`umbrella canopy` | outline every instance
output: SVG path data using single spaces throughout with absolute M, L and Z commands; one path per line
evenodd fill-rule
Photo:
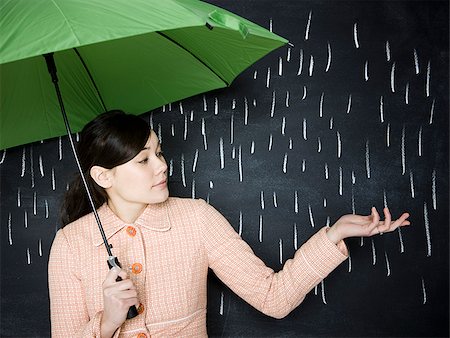
M 118 108 L 134 114 L 140 114 L 165 104 L 207 91 L 228 86 L 240 72 L 271 51 L 285 44 L 286 40 L 251 22 L 215 6 L 195 0 L 32 0 L 2 0 L 0 15 L 0 149 L 67 134 L 58 103 L 43 54 L 54 52 L 54 56 L 62 95 L 72 130 L 78 131 L 98 114 L 106 110 Z

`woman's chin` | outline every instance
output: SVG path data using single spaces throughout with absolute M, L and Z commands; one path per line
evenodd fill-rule
M 158 195 L 159 196 L 152 196 L 152 197 L 151 201 L 147 204 L 156 204 L 164 202 L 168 199 L 169 195 L 169 193 L 168 189 L 163 190 L 165 191 L 160 191 Z

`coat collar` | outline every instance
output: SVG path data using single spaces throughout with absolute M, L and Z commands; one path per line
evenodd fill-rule
M 112 212 L 112 211 L 105 202 L 97 211 L 99 216 L 107 239 L 111 238 L 115 234 L 125 227 L 130 225 L 145 228 L 154 231 L 162 232 L 170 230 L 171 226 L 169 215 L 169 203 L 167 199 L 165 202 L 154 204 L 149 204 L 133 225 L 124 222 Z M 93 244 L 98 247 L 103 244 L 103 239 L 93 216 L 94 221 L 91 228 Z

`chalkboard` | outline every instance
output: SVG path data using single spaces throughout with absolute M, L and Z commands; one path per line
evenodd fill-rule
M 373 204 L 379 210 L 388 205 L 395 216 L 404 211 L 410 212 L 412 225 L 394 233 L 367 239 L 355 238 L 346 240 L 351 256 L 313 290 L 299 307 L 281 321 L 266 317 L 237 297 L 211 273 L 208 283 L 208 332 L 211 337 L 249 337 L 414 336 L 433 337 L 449 335 L 449 128 L 448 1 L 252 1 L 211 1 L 289 39 L 290 44 L 272 53 L 244 72 L 230 87 L 176 102 L 143 115 L 160 137 L 169 165 L 171 195 L 202 198 L 219 209 L 268 266 L 278 270 L 313 233 L 347 213 L 367 214 Z M 1 197 L 0 217 L 1 273 L 1 337 L 48 337 L 50 331 L 47 280 L 48 253 L 55 233 L 59 227 L 58 213 L 62 196 L 75 170 L 67 139 L 63 137 L 0 151 Z

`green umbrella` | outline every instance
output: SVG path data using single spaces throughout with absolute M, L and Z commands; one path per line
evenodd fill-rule
M 207 91 L 228 86 L 240 72 L 271 51 L 285 44 L 286 40 L 255 24 L 218 7 L 198 1 L 189 0 L 2 0 L 0 8 L 0 149 L 67 134 L 61 115 L 57 97 L 49 76 L 46 63 L 42 55 L 53 52 L 58 74 L 60 87 L 70 124 L 75 133 L 98 114 L 106 110 L 119 108 L 134 114 L 140 114 L 165 104 Z
M 230 85 L 237 75 L 268 52 L 285 44 L 286 40 L 242 18 L 212 5 L 192 0 L 1 0 L 0 15 L 0 149 L 67 134 L 96 220 L 109 256 L 108 261 L 109 266 L 120 266 L 108 243 L 77 156 L 71 131 L 78 131 L 98 114 L 109 109 L 120 108 L 135 114 L 140 114 L 162 105 L 200 93 Z M 136 317 L 137 311 L 133 305 L 128 313 L 128 318 Z

